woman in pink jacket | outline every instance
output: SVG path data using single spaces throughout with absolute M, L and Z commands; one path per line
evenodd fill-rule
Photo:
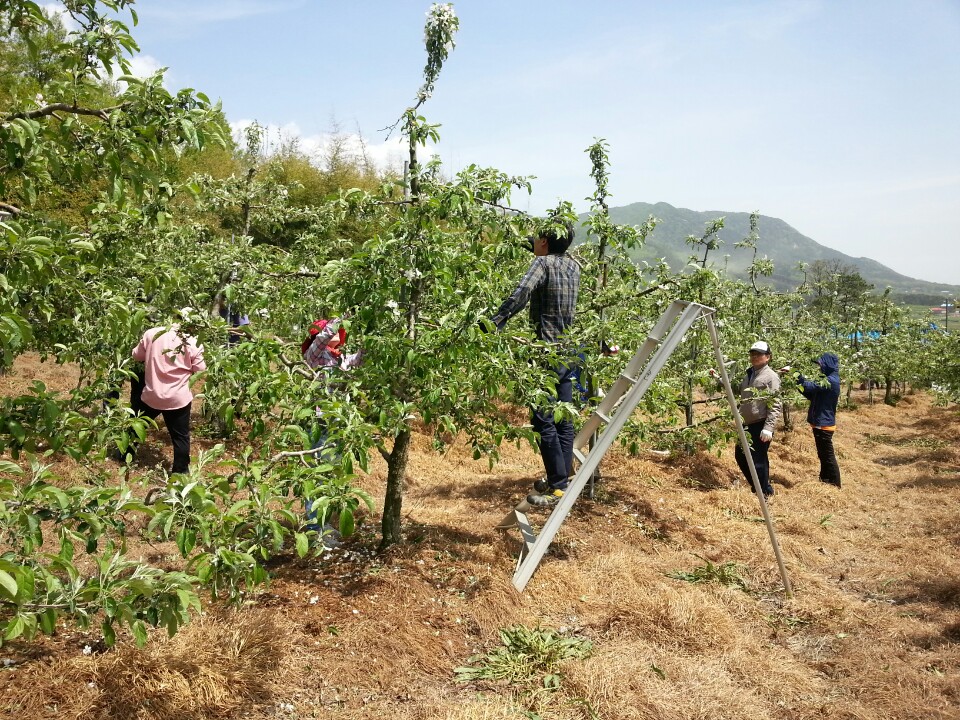
M 188 383 L 192 375 L 206 369 L 202 346 L 198 345 L 195 338 L 183 335 L 178 324 L 167 327 L 156 327 L 146 331 L 132 353 L 133 359 L 144 363 L 144 380 L 142 391 L 138 394 L 135 387 L 131 395 L 131 406 L 135 413 L 154 419 L 162 414 L 174 448 L 172 473 L 186 473 L 189 467 L 190 453 L 190 415 L 193 396 Z

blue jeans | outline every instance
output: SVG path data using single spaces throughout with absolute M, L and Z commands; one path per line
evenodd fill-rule
M 327 447 L 329 439 L 325 426 L 315 443 L 312 445 L 311 449 L 316 451 L 313 456 L 319 464 L 322 458 L 335 462 L 339 459 L 339 454 Z M 317 522 L 317 512 L 313 507 L 311 499 L 305 499 L 305 511 L 308 522 L 306 529 L 320 531 L 320 526 Z M 331 453 L 336 453 L 332 457 Z
M 539 446 L 546 474 L 546 478 L 551 487 L 561 489 L 566 488 L 569 476 L 572 474 L 573 444 L 575 436 L 573 421 L 569 420 L 557 421 L 554 417 L 553 407 L 533 408 L 531 420 L 534 429 L 540 436 Z M 552 402 L 572 402 L 573 380 L 577 367 L 560 366 L 553 369 L 557 376 L 556 395 L 552 398 Z

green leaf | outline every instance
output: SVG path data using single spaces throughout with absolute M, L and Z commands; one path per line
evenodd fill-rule
M 47 609 L 39 615 L 39 621 L 42 632 L 47 635 L 53 635 L 56 629 L 57 612 L 53 609 Z
M 179 587 L 176 591 L 177 596 L 180 601 L 182 611 L 186 612 L 192 608 L 199 612 L 201 608 L 199 598 L 195 593 Z
M 192 529 L 184 527 L 178 532 L 177 539 L 177 545 L 184 557 L 188 556 L 196 544 L 196 532 Z
M 109 620 L 104 620 L 101 625 L 101 629 L 103 634 L 104 643 L 109 647 L 113 647 L 116 641 L 116 634 L 113 625 Z
M 16 597 L 18 590 L 18 584 L 12 575 L 3 570 L 0 570 L 0 589 L 11 601 Z
M 2 472 L 20 475 L 24 472 L 22 468 L 18 465 L 10 461 L 6 460 L 0 460 L 0 472 Z
M 8 623 L 4 636 L 4 640 L 12 640 L 22 635 L 25 629 L 26 625 L 22 616 L 18 614 Z
M 340 513 L 340 518 L 339 527 L 341 536 L 345 538 L 351 536 L 355 529 L 355 522 L 354 513 L 348 508 L 343 508 Z
M 309 540 L 306 534 L 302 533 L 296 533 L 295 538 L 296 550 L 299 557 L 305 557 L 309 550 Z
M 145 646 L 148 637 L 146 624 L 141 620 L 136 620 L 131 626 L 131 631 L 134 637 L 136 645 L 141 648 Z
M 352 488 L 353 494 L 363 500 L 367 507 L 370 512 L 373 512 L 375 508 L 375 504 L 372 496 L 367 492 L 359 488 Z
M 20 445 L 24 444 L 26 436 L 26 433 L 23 427 L 19 422 L 12 420 L 8 421 L 8 430 Z

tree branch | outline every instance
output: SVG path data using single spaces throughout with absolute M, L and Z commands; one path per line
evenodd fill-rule
M 75 104 L 59 103 L 53 103 L 32 111 L 13 113 L 4 117 L 2 121 L 7 122 L 16 119 L 35 119 L 52 115 L 58 111 L 79 115 L 93 116 L 105 121 L 109 121 L 110 112 L 124 108 L 124 104 L 100 109 L 82 107 Z
M 512 213 L 529 217 L 530 214 L 522 210 L 480 198 L 474 198 L 477 203 L 502 210 L 506 212 Z M 374 205 L 390 205 L 394 206 L 411 205 L 420 202 L 418 199 L 405 199 L 403 200 L 386 200 L 374 201 Z
M 76 104 L 60 103 L 53 103 L 33 111 L 14 113 L 4 118 L 4 122 L 18 118 L 33 119 L 52 115 L 57 112 L 64 112 L 77 115 L 93 116 L 105 121 L 109 121 L 110 113 L 124 108 L 127 104 L 122 104 L 104 108 L 88 108 L 80 106 Z
M 725 400 L 726 399 L 723 395 L 710 398 L 695 400 L 688 402 L 684 400 L 677 400 L 676 404 L 681 407 L 685 407 L 689 404 L 695 405 L 700 404 L 710 404 Z
M 657 429 L 654 431 L 659 434 L 672 434 L 699 427 L 703 425 L 709 424 L 726 417 L 722 415 L 717 415 L 699 422 L 692 425 L 675 428 Z
M 291 361 L 281 354 L 276 355 L 283 364 L 289 369 L 296 374 L 298 374 L 307 379 L 312 380 L 316 380 L 316 375 L 310 372 L 303 362 L 297 362 Z
M 303 459 L 307 456 L 316 456 L 323 451 L 323 447 L 297 451 L 283 451 L 273 456 L 264 467 L 262 471 L 265 475 L 270 468 L 271 468 L 283 459 L 297 457 Z
M 327 274 L 310 271 L 293 271 L 281 273 L 274 272 L 258 271 L 260 275 L 279 279 L 288 278 L 313 278 L 315 279 L 329 276 Z
M 4 202 L 0 202 L 0 210 L 8 213 L 14 216 L 20 215 L 23 212 L 17 207 Z

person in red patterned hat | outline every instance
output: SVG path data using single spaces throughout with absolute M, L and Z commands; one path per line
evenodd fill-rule
M 323 380 L 325 393 L 333 393 L 337 388 L 331 377 L 338 371 L 348 371 L 361 364 L 363 357 L 363 350 L 350 354 L 343 352 L 348 333 L 341 324 L 351 316 L 346 312 L 343 316 L 329 320 L 320 318 L 312 323 L 301 346 L 302 355 L 305 363 L 316 371 L 318 379 Z M 317 407 L 316 412 L 319 434 L 313 446 L 317 458 L 323 457 L 326 461 L 335 463 L 339 461 L 339 450 L 332 445 L 329 438 L 328 420 L 324 418 L 321 407 Z M 330 547 L 335 546 L 337 536 L 335 531 L 328 525 L 321 526 L 311 501 L 307 498 L 305 505 L 307 520 L 306 529 L 318 531 L 323 534 L 323 542 Z

